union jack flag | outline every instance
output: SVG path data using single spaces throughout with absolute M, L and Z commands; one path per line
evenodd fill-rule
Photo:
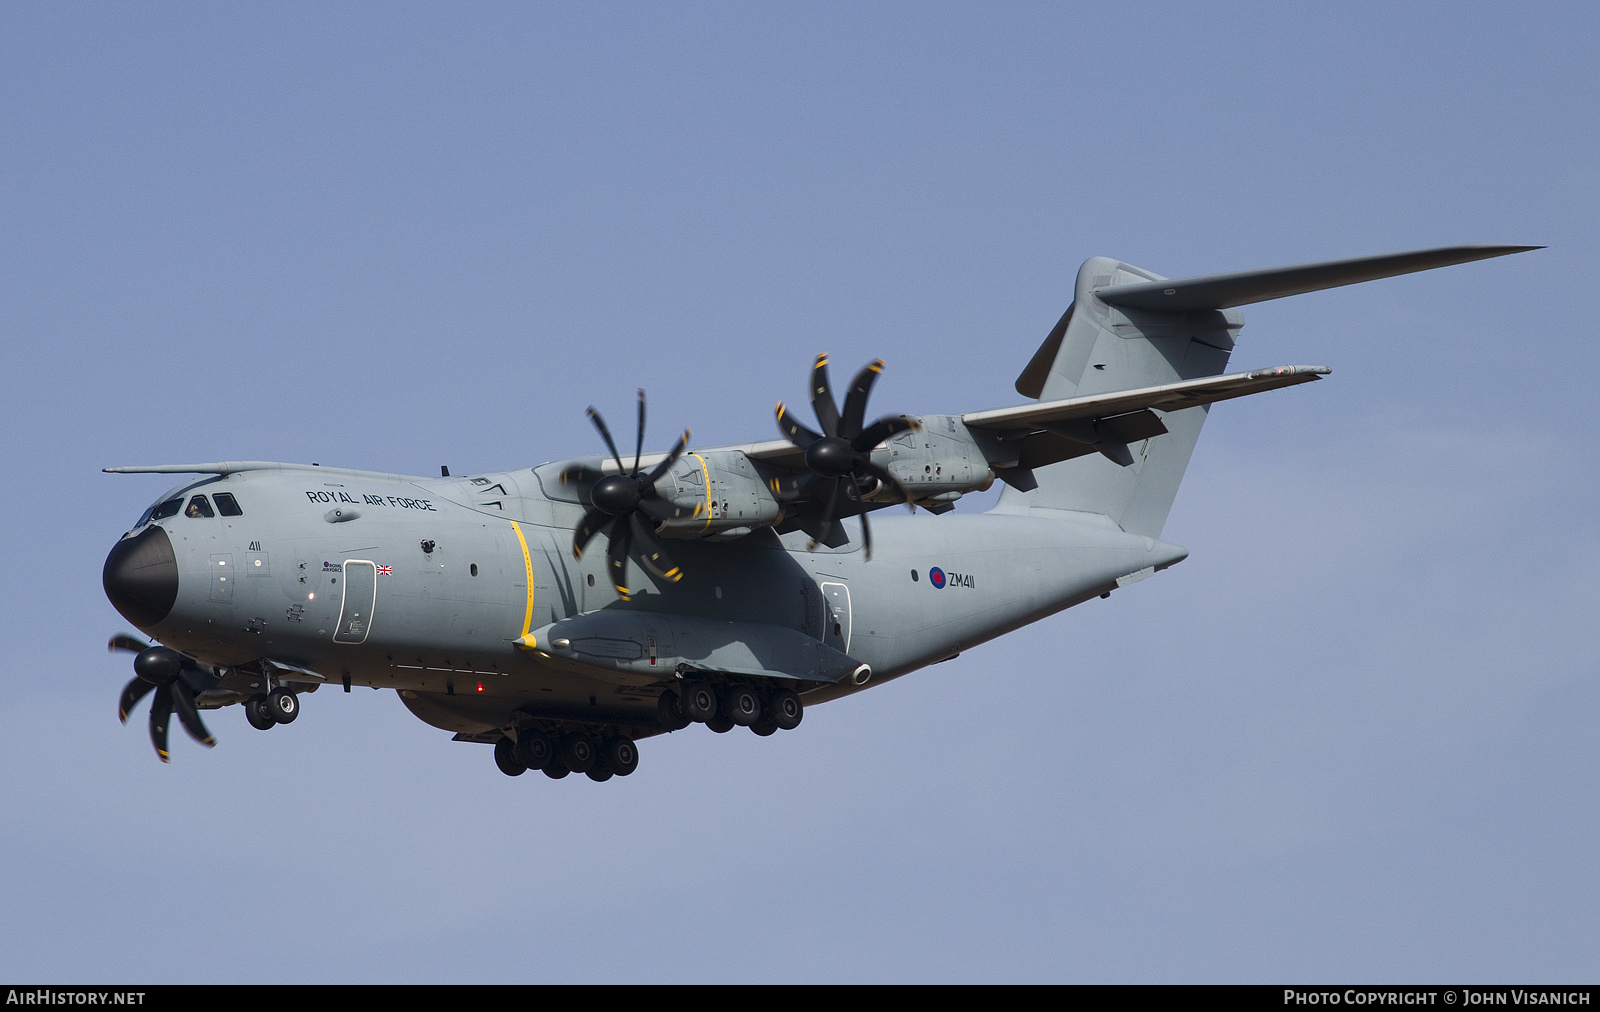
M 392 570 L 391 566 L 381 565 L 376 567 L 376 570 L 379 575 L 392 575 Z

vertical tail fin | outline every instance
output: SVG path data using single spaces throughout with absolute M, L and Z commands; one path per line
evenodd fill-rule
M 1108 305 L 1094 294 L 1098 289 L 1166 280 L 1160 276 L 1106 257 L 1086 260 L 1078 273 L 1073 304 L 1018 381 L 1019 391 L 1046 401 L 1163 384 L 1223 374 L 1243 318 L 1238 312 L 1209 309 L 1163 312 Z M 997 508 L 1010 513 L 1036 506 L 1104 514 L 1130 532 L 1158 539 L 1206 417 L 1206 406 L 1172 412 L 1162 418 L 1168 432 L 1133 446 L 1133 462 L 1125 467 L 1097 453 L 1051 465 L 1035 472 L 1038 488 L 1025 494 L 1007 487 Z
M 1542 248 L 1535 246 L 1476 244 L 1171 280 L 1109 258 L 1091 258 L 1079 269 L 1073 303 L 1017 380 L 1018 392 L 1043 400 L 1064 399 L 1221 375 L 1225 369 L 1243 319 L 1234 306 Z M 1007 487 L 996 509 L 1016 513 L 1035 507 L 1106 514 L 1129 532 L 1159 538 L 1208 411 L 1201 406 L 1170 412 L 1162 418 L 1168 433 L 1144 440 L 1125 467 L 1099 453 L 1067 460 L 1036 470 L 1037 488 L 1026 493 Z

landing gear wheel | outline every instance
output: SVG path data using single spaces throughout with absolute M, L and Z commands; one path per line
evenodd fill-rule
M 671 732 L 685 728 L 692 722 L 685 712 L 678 693 L 671 689 L 666 689 L 658 699 L 658 719 L 661 725 Z
M 708 722 L 716 717 L 718 708 L 717 694 L 709 683 L 697 681 L 683 685 L 682 707 L 685 714 L 691 721 Z
M 735 725 L 750 726 L 757 722 L 762 714 L 762 704 L 760 695 L 754 688 L 748 685 L 739 684 L 728 688 L 719 702 L 724 704 L 727 716 Z
M 587 773 L 595 767 L 598 757 L 598 751 L 592 738 L 580 732 L 576 732 L 567 736 L 563 743 L 561 759 L 565 766 L 573 772 Z
M 508 776 L 521 776 L 528 768 L 514 758 L 515 744 L 508 737 L 502 737 L 494 746 L 494 756 L 496 764 L 502 773 Z
M 263 695 L 256 695 L 244 703 L 244 710 L 248 721 L 252 727 L 258 730 L 267 730 L 275 726 L 277 722 L 267 708 L 267 697 Z
M 767 715 L 763 715 L 761 719 L 750 725 L 750 729 L 756 734 L 760 736 L 769 736 L 773 734 L 778 730 L 778 724 Z
M 803 719 L 803 705 L 797 694 L 787 689 L 780 689 L 772 696 L 768 709 L 771 718 L 778 729 L 791 730 L 797 727 Z
M 278 688 L 267 694 L 265 709 L 277 723 L 284 724 L 292 723 L 296 718 L 300 710 L 296 694 L 286 688 Z
M 592 780 L 598 782 L 604 782 L 612 778 L 614 774 L 610 769 L 592 769 L 585 774 Z
M 554 761 L 542 768 L 542 772 L 548 777 L 552 779 L 560 779 L 569 775 L 570 771 L 565 765 L 558 761 Z
M 551 736 L 543 732 L 530 729 L 524 729 L 519 732 L 513 755 L 517 761 L 532 769 L 542 769 L 554 759 L 556 754 L 556 742 Z
M 729 732 L 735 726 L 732 720 L 725 716 L 721 715 L 717 715 L 705 721 L 705 726 L 711 730 L 719 734 Z
M 636 770 L 639 759 L 637 747 L 633 740 L 625 737 L 618 737 L 607 740 L 603 748 L 603 757 L 607 768 L 619 776 L 627 776 Z

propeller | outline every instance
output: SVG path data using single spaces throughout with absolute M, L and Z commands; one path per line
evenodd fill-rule
M 158 756 L 163 763 L 169 762 L 168 731 L 171 716 L 175 708 L 184 729 L 196 741 L 209 748 L 217 744 L 200 719 L 193 689 L 179 676 L 188 661 L 181 653 L 163 646 L 146 644 L 127 634 L 117 634 L 108 643 L 108 650 L 135 652 L 134 667 L 136 676 L 123 689 L 119 705 L 119 719 L 125 724 L 132 709 L 145 695 L 155 692 L 150 711 L 150 735 Z
M 608 532 L 607 571 L 619 596 L 625 601 L 631 598 L 625 582 L 627 560 L 632 557 L 654 577 L 676 584 L 683 575 L 659 543 L 654 532 L 662 522 L 699 516 L 703 507 L 685 508 L 658 496 L 653 485 L 682 456 L 691 432 L 686 428 L 668 455 L 646 474 L 640 471 L 646 414 L 645 390 L 638 390 L 638 420 L 635 456 L 631 470 L 625 467 L 613 439 L 600 413 L 592 405 L 586 412 L 611 452 L 619 473 L 611 474 L 580 464 L 564 470 L 561 481 L 588 483 L 590 508 L 574 531 L 573 556 L 581 559 L 584 547 L 602 529 Z
M 856 501 L 884 486 L 909 503 L 912 496 L 894 476 L 871 461 L 870 452 L 878 444 L 900 432 L 920 428 L 920 423 L 906 416 L 884 416 L 863 429 L 866 404 L 871 389 L 884 364 L 881 359 L 869 363 L 855 377 L 845 399 L 842 413 L 837 406 L 828 379 L 827 354 L 818 354 L 811 374 L 812 404 L 823 433 L 817 433 L 792 417 L 781 402 L 775 407 L 779 428 L 794 445 L 805 451 L 805 462 L 812 475 L 796 483 L 773 482 L 774 491 L 782 498 L 822 500 L 821 519 L 807 529 L 815 542 L 828 543 L 833 532 L 841 495 Z M 860 514 L 866 557 L 871 558 L 871 533 L 867 516 Z

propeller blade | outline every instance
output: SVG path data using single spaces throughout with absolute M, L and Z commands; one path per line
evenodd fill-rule
M 851 441 L 861 433 L 867 399 L 871 389 L 884 364 L 881 359 L 876 359 L 863 368 L 855 377 L 847 394 L 838 432 L 835 435 Z
M 815 518 L 803 517 L 796 520 L 796 525 L 809 536 L 811 540 L 808 550 L 814 550 L 817 545 L 821 544 L 831 548 L 840 548 L 850 543 L 843 524 L 834 524 L 831 529 L 825 532 L 817 524 Z
M 863 548 L 866 561 L 870 561 L 872 554 L 872 539 L 868 514 L 864 512 L 859 517 L 862 526 L 863 544 Z
M 907 489 L 889 472 L 863 456 L 857 465 L 856 471 L 870 475 L 895 492 L 896 495 L 908 502 L 912 501 L 911 496 Z
M 121 694 L 119 705 L 119 720 L 125 724 L 130 713 L 135 705 L 146 695 L 155 688 L 152 684 L 136 677 L 127 684 Z
M 108 651 L 115 651 L 120 650 L 129 652 L 138 653 L 148 648 L 149 644 L 127 634 L 116 634 L 111 637 L 108 643 Z
M 645 429 L 646 415 L 646 403 L 645 392 L 643 388 L 638 388 L 638 425 L 635 460 L 631 474 L 638 474 Z
M 151 739 L 162 763 L 169 763 L 168 740 L 168 729 L 172 707 L 172 691 L 170 685 L 162 685 L 156 688 L 156 694 L 151 707 L 149 725 Z
M 200 717 L 193 693 L 189 686 L 180 679 L 173 682 L 171 687 L 173 700 L 181 723 L 187 733 L 196 741 L 208 748 L 215 746 L 216 741 L 209 733 Z
M 624 473 L 620 455 L 612 437 L 602 417 L 594 407 L 590 405 L 586 413 L 601 435 L 617 464 L 619 473 Z
M 830 489 L 818 528 L 821 535 L 814 540 L 825 543 L 830 540 L 829 536 L 835 522 L 835 512 L 844 479 L 829 479 Z
M 776 407 L 777 422 L 781 432 L 796 446 L 804 450 L 823 437 L 795 419 L 786 409 L 785 405 L 780 402 Z
M 574 533 L 573 554 L 575 559 L 581 559 L 583 549 L 596 533 L 603 529 L 612 519 L 609 515 L 597 509 L 591 508 L 580 522 Z
M 868 453 L 879 444 L 902 431 L 911 430 L 920 430 L 921 426 L 919 422 L 906 416 L 886 416 L 879 419 L 852 439 L 852 447 L 860 453 Z
M 665 459 L 658 464 L 646 477 L 646 482 L 651 485 L 669 470 L 683 454 L 691 435 L 691 430 L 686 428 Z
M 671 520 L 692 519 L 700 516 L 703 511 L 703 506 L 685 507 L 652 495 L 640 500 L 637 508 L 659 523 Z
M 573 465 L 563 470 L 559 478 L 560 482 L 564 484 L 592 484 L 604 476 L 603 471 L 583 465 Z
M 626 566 L 631 540 L 631 532 L 628 526 L 618 523 L 611 529 L 607 557 L 607 570 L 615 590 L 624 602 L 631 600 L 631 595 L 625 584 Z
M 768 484 L 774 495 L 781 502 L 792 502 L 807 497 L 812 485 L 818 480 L 815 475 L 808 474 L 803 476 L 785 475 L 775 477 L 769 480 Z
M 815 414 L 825 434 L 831 436 L 838 436 L 839 413 L 829 385 L 826 352 L 818 355 L 813 368 L 811 399 Z
M 633 539 L 634 557 L 643 568 L 658 578 L 674 584 L 682 579 L 682 572 L 665 552 L 658 542 L 645 526 L 637 512 L 629 516 Z

